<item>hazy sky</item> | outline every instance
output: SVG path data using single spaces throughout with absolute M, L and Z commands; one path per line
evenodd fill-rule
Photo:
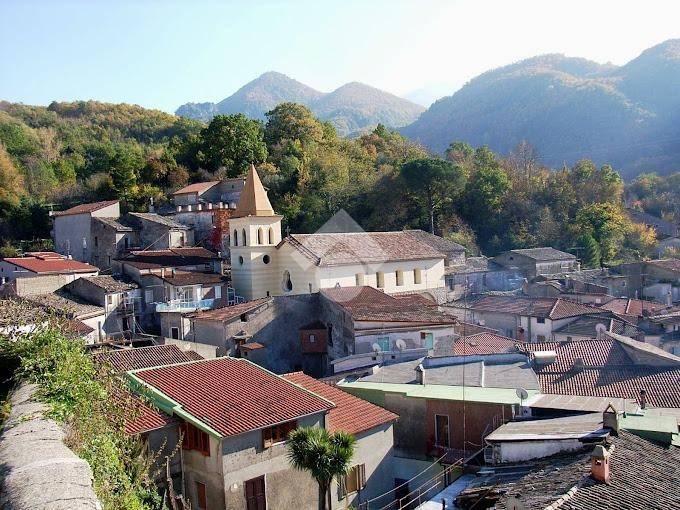
M 402 95 L 424 87 L 452 92 L 484 70 L 539 54 L 557 52 L 620 65 L 637 56 L 644 49 L 669 38 L 680 37 L 680 1 L 523 1 L 347 0 L 210 2 L 206 1 L 0 0 L 0 99 L 45 105 L 54 100 L 94 99 L 112 102 L 128 102 L 172 111 L 187 101 L 219 101 L 262 73 L 273 69 L 325 92 L 349 81 L 359 81 Z

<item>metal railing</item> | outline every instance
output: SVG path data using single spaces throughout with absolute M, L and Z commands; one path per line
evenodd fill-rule
M 156 312 L 185 311 L 187 311 L 213 307 L 216 299 L 202 299 L 204 300 L 187 301 L 173 300 L 162 303 L 156 303 Z

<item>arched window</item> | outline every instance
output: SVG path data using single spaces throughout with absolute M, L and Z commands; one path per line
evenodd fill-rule
M 238 246 L 238 234 L 237 230 L 234 230 L 233 237 L 233 246 Z
M 261 226 L 258 230 L 257 235 L 257 243 L 260 245 L 264 244 L 264 233 L 262 228 Z
M 291 292 L 293 289 L 293 285 L 291 280 L 290 273 L 287 269 L 283 273 L 282 284 L 282 288 L 284 292 Z
M 243 246 L 247 246 L 249 244 L 247 243 L 246 230 L 244 229 L 242 229 L 242 244 Z
M 270 227 L 268 231 L 268 244 L 274 244 L 274 232 L 272 227 Z

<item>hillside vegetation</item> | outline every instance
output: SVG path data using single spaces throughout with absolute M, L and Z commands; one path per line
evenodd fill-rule
M 356 82 L 349 83 L 329 93 L 322 93 L 281 73 L 267 72 L 244 86 L 230 96 L 218 103 L 188 103 L 179 107 L 175 113 L 181 116 L 204 121 L 208 121 L 218 114 L 231 114 L 242 113 L 251 118 L 264 120 L 266 113 L 281 103 L 292 102 L 307 106 L 319 118 L 330 122 L 341 136 L 355 134 L 372 129 L 380 123 L 392 128 L 404 126 L 414 121 L 425 108 L 421 106 L 378 89 Z
M 505 155 L 522 140 L 528 140 L 541 153 L 546 164 L 557 167 L 588 156 L 598 164 L 609 163 L 619 168 L 626 179 L 644 171 L 670 172 L 680 167 L 680 47 L 680 40 L 671 40 L 647 50 L 624 66 L 602 65 L 582 59 L 555 55 L 540 56 L 487 72 L 472 80 L 452 96 L 438 100 L 412 124 L 401 129 L 403 134 L 437 152 L 443 152 L 452 140 L 463 140 L 473 145 L 485 145 Z
M 52 104 L 47 108 L 3 103 L 0 113 L 0 233 L 4 243 L 3 253 L 14 253 L 14 248 L 33 249 L 47 247 L 38 241 L 49 237 L 48 203 L 59 210 L 81 202 L 119 198 L 124 210 L 146 211 L 151 198 L 161 207 L 173 191 L 190 182 L 243 175 L 251 163 L 256 164 L 276 210 L 285 216 L 285 227 L 294 232 L 313 232 L 343 208 L 366 230 L 427 229 L 456 240 L 475 254 L 480 247 L 488 255 L 510 248 L 549 245 L 581 254 L 589 246 L 589 265 L 634 259 L 652 254 L 655 233 L 631 223 L 624 211 L 624 197 L 638 208 L 672 219 L 680 220 L 680 173 L 663 177 L 644 173 L 626 188 L 617 171 L 609 165 L 598 166 L 586 159 L 558 170 L 548 169 L 532 146 L 524 141 L 503 158 L 485 146 L 473 147 L 463 141 L 450 144 L 443 159 L 382 125 L 354 139 L 341 138 L 330 123 L 318 120 L 303 104 L 282 103 L 266 114 L 266 123 L 242 115 L 217 115 L 208 125 L 136 106 L 81 102 Z

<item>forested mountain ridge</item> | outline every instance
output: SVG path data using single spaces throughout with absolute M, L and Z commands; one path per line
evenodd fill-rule
M 545 164 L 555 167 L 572 163 L 583 157 L 588 157 L 599 163 L 608 162 L 620 169 L 624 177 L 629 178 L 642 171 L 670 172 L 680 167 L 680 39 L 668 41 L 644 51 L 640 56 L 623 66 L 603 65 L 583 59 L 554 55 L 543 55 L 487 72 L 475 78 L 453 95 L 438 100 L 412 124 L 400 129 L 403 134 L 438 152 L 443 152 L 452 140 L 464 140 L 473 145 L 487 145 L 495 151 L 506 154 L 522 140 L 527 140 L 536 148 Z
M 346 84 L 329 93 L 320 92 L 283 74 L 275 72 L 267 72 L 242 87 L 232 95 L 217 103 L 188 103 L 179 107 L 176 112 L 178 115 L 207 122 L 217 114 L 231 114 L 242 113 L 251 118 L 264 120 L 266 112 L 271 110 L 280 103 L 291 102 L 306 105 L 318 118 L 331 122 L 341 136 L 353 134 L 372 129 L 380 123 L 392 128 L 404 126 L 414 121 L 425 108 L 407 100 L 367 85 L 355 82 Z

